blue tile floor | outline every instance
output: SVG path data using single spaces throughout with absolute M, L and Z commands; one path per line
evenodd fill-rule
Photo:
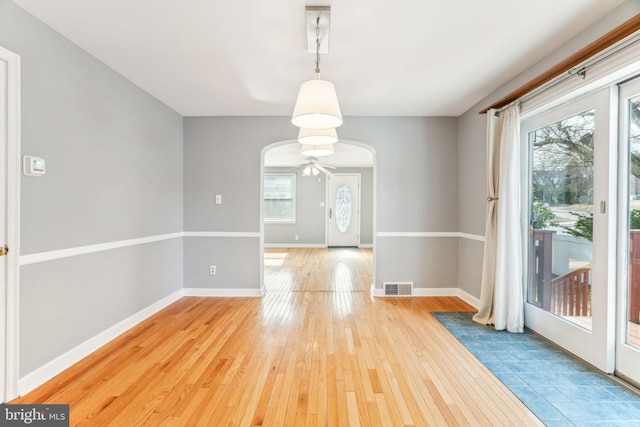
M 522 334 L 514 334 L 503 331 L 497 331 L 491 326 L 481 325 L 471 320 L 473 313 L 431 313 L 498 378 L 548 427 L 583 426 L 640 426 L 640 397 L 597 371 L 527 330 Z

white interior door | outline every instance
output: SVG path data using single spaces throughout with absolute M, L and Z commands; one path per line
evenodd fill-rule
M 611 123 L 610 103 L 612 98 L 610 89 L 606 88 L 542 114 L 522 123 L 522 142 L 529 145 L 528 174 L 530 189 L 528 202 L 529 217 L 528 283 L 525 308 L 525 324 L 533 330 L 555 342 L 603 371 L 611 373 L 614 369 L 614 335 L 616 246 L 615 237 L 616 211 L 616 180 L 609 175 L 616 170 L 617 145 L 610 140 L 617 123 Z
M 0 396 L 3 402 L 18 398 L 18 294 L 19 272 L 18 262 L 19 256 L 19 227 L 20 129 L 20 57 L 0 46 L 0 248 L 4 249 L 6 244 L 11 250 L 0 258 Z
M 334 174 L 334 177 L 328 177 L 328 205 L 327 214 L 328 246 L 333 247 L 355 247 L 359 246 L 360 223 L 360 174 Z
M 618 293 L 616 347 L 616 373 L 640 385 L 640 79 L 636 79 L 621 86 L 619 94 L 620 148 L 619 179 L 620 183 L 618 241 Z
M 0 59 L 0 165 L 2 165 L 2 169 L 0 169 L 0 247 L 4 247 L 7 240 L 6 213 L 7 201 L 7 166 L 7 98 L 7 63 Z M 7 363 L 7 320 L 6 315 L 7 311 L 7 257 L 3 254 L 0 258 L 0 284 L 1 288 L 0 297 L 0 307 L 2 307 L 2 314 L 0 317 L 0 335 L 2 335 L 2 346 L 0 349 L 0 366 L 2 370 L 0 377 L 1 386 L 0 395 L 4 403 L 7 399 L 6 393 Z

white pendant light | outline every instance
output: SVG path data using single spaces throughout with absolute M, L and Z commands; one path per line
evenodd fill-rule
M 321 130 L 335 128 L 341 125 L 343 122 L 334 85 L 329 81 L 317 79 L 306 81 L 301 85 L 297 100 L 292 117 L 292 123 L 301 128 Z
M 298 141 L 302 144 L 311 145 L 322 145 L 333 144 L 338 141 L 338 137 L 335 128 L 323 129 L 323 130 L 300 128 L 298 137 Z
M 301 154 L 305 156 L 312 156 L 316 157 L 325 156 L 331 155 L 335 153 L 335 149 L 333 144 L 321 145 L 308 145 L 304 144 L 306 145 L 302 145 Z
M 334 85 L 328 81 L 320 79 L 320 59 L 319 55 L 320 49 L 320 14 L 316 19 L 316 60 L 315 79 L 307 81 L 301 85 L 292 117 L 292 123 L 296 126 L 301 128 L 321 130 L 335 128 L 341 125 L 343 121 Z

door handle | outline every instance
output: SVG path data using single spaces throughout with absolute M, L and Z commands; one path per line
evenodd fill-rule
M 9 251 L 9 249 L 7 245 L 6 245 L 2 248 L 0 248 L 0 256 L 2 256 L 6 255 Z
M 332 216 L 332 208 L 330 208 L 329 211 L 329 217 L 331 220 Z

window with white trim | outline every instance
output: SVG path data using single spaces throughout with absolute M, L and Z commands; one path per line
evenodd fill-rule
M 263 198 L 264 208 L 264 221 L 274 223 L 295 223 L 296 219 L 296 174 L 274 173 L 265 173 L 264 178 L 264 194 Z

